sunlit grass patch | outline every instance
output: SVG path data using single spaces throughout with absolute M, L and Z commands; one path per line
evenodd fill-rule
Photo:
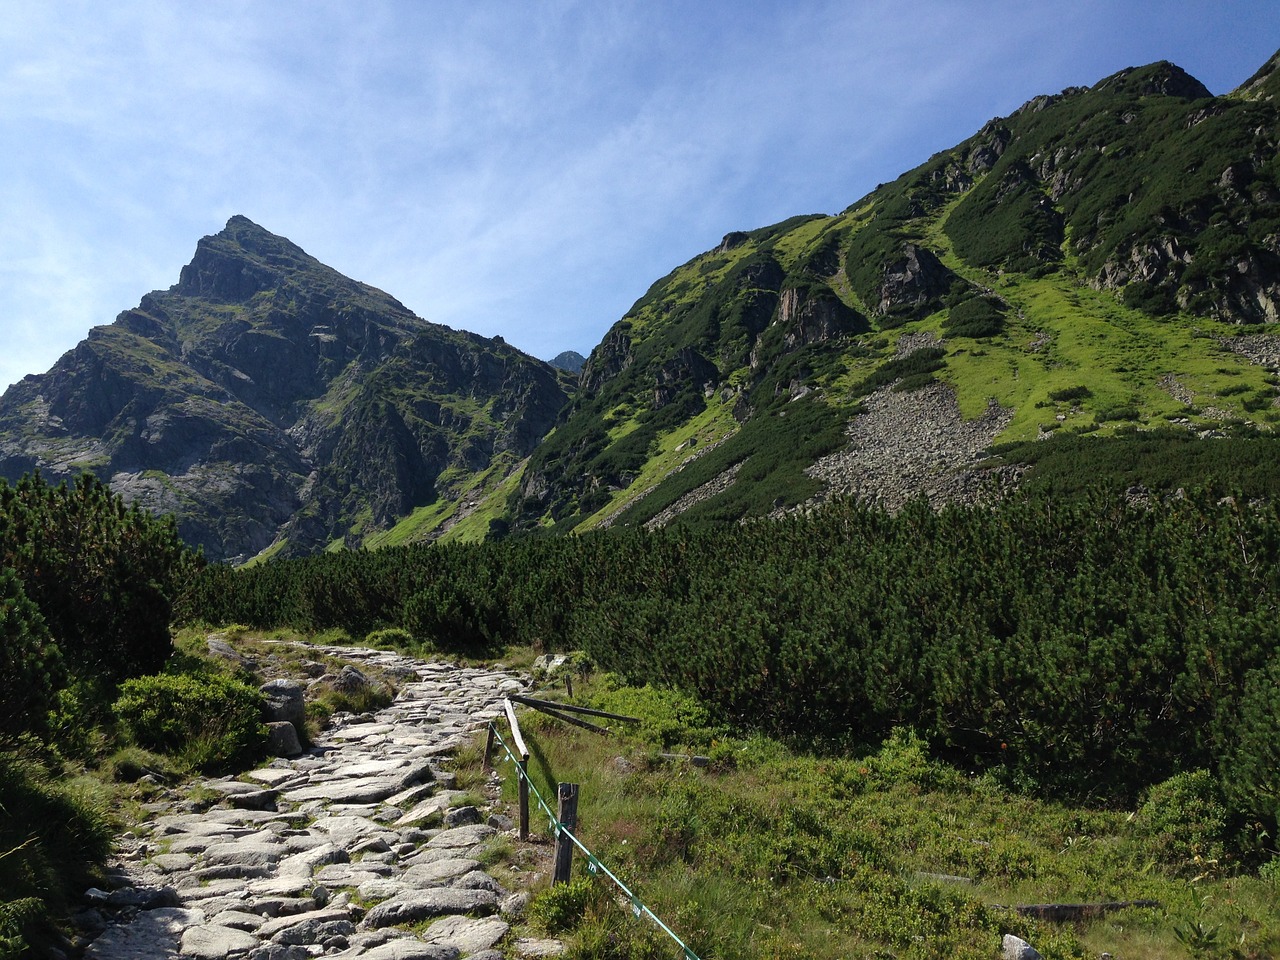
M 530 774 L 542 795 L 554 797 L 556 781 L 579 783 L 579 837 L 702 957 L 990 958 L 1007 932 L 1029 940 L 1046 958 L 1076 959 L 1101 953 L 1149 958 L 1184 955 L 1179 931 L 1214 928 L 1239 957 L 1270 957 L 1280 945 L 1280 913 L 1268 878 L 1206 875 L 1190 883 L 1164 867 L 1134 811 L 1049 802 L 1012 792 L 991 775 L 976 778 L 936 761 L 909 731 L 899 731 L 877 750 L 862 755 L 818 756 L 758 737 L 744 741 L 695 725 L 618 726 L 618 736 L 601 738 L 529 712 L 522 722 L 531 751 Z M 636 956 L 661 948 L 648 921 L 635 919 L 602 879 L 591 878 L 578 856 L 573 891 L 541 894 L 542 912 L 558 911 L 556 929 L 570 940 L 572 956 L 614 956 L 604 946 L 640 938 Z M 1160 907 L 1133 907 L 1064 925 L 1032 920 L 1009 908 L 1017 904 L 1155 899 Z M 591 684 L 578 692 L 585 702 L 629 708 L 643 717 L 672 716 L 662 693 Z M 706 768 L 662 758 L 658 754 L 701 750 L 719 758 Z M 506 800 L 514 802 L 514 772 L 504 765 Z M 665 730 L 657 742 L 642 730 Z

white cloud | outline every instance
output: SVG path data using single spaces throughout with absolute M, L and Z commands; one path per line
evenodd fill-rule
M 221 2 L 212 6 L 133 0 L 105 4 L 0 2 L 0 331 L 0 383 L 37 371 L 150 289 L 172 284 L 200 238 L 241 212 L 354 277 L 382 287 L 428 318 L 504 337 L 546 357 L 566 346 L 586 351 L 653 280 L 735 229 L 756 227 L 800 212 L 835 211 L 1032 96 L 1162 56 L 1234 63 L 1237 84 L 1274 51 L 1277 28 L 1255 7 L 1239 2 L 1053 4 L 1010 0 L 954 0 L 716 4 L 556 2 Z

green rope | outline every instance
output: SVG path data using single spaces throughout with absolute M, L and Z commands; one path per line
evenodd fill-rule
M 601 872 L 612 881 L 629 901 L 632 914 L 637 917 L 647 916 L 680 947 L 686 960 L 701 960 L 698 956 L 635 894 L 584 845 L 567 826 L 562 823 L 548 805 L 498 730 L 496 724 L 491 721 L 490 728 L 509 759 L 515 766 L 519 776 L 523 778 L 550 820 L 550 831 L 558 838 L 563 834 L 586 856 L 589 872 L 598 876 Z

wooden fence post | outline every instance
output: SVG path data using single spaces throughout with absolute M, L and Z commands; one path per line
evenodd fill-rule
M 576 830 L 579 785 L 570 783 L 558 783 L 558 807 L 557 818 L 563 826 L 571 831 Z M 561 830 L 556 836 L 552 884 L 569 882 L 574 844 Z
M 529 751 L 523 740 L 516 715 L 510 698 L 504 698 L 503 705 L 510 726 L 514 743 L 519 756 L 519 767 L 520 773 L 518 786 L 520 813 L 520 827 L 519 836 L 521 841 L 527 841 L 529 833 L 529 796 L 528 767 Z

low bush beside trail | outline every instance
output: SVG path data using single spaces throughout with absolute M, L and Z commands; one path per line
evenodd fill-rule
M 114 706 L 114 712 L 130 739 L 142 748 L 180 756 L 194 769 L 204 772 L 236 768 L 256 758 L 264 746 L 266 731 L 261 721 L 263 697 L 256 689 L 233 679 L 217 675 L 161 675 L 129 679 L 121 686 L 121 694 Z

